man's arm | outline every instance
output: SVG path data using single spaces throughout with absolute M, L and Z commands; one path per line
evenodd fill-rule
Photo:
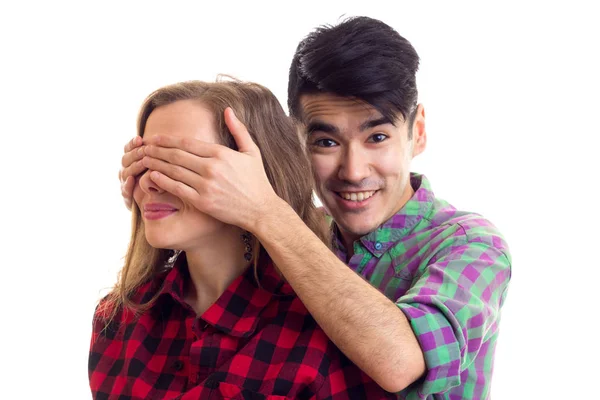
M 384 389 L 391 392 L 399 392 L 424 374 L 425 370 L 424 357 L 419 344 L 404 313 L 395 304 L 344 264 L 329 250 L 286 203 L 281 201 L 259 220 L 253 232 L 323 330 L 344 354 Z

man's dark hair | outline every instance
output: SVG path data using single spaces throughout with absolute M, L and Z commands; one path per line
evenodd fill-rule
M 302 121 L 302 112 L 299 99 L 302 94 L 319 93 L 329 93 L 344 97 L 357 98 L 370 104 L 392 123 L 396 123 L 398 112 L 406 120 L 412 122 L 417 101 L 416 73 L 419 65 L 419 57 L 412 45 L 390 26 L 378 20 L 366 17 L 353 17 L 335 26 L 328 25 L 317 28 L 298 44 L 290 69 L 288 89 L 288 106 L 292 117 Z

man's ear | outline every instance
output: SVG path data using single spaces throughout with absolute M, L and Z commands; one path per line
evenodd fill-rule
M 412 158 L 420 154 L 425 150 L 427 141 L 424 106 L 422 104 L 418 104 L 415 117 L 412 126 L 412 135 L 413 147 Z

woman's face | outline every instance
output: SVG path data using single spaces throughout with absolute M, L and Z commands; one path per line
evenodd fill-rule
M 133 195 L 144 222 L 146 238 L 150 245 L 156 248 L 173 249 L 188 251 L 203 244 L 201 243 L 215 235 L 227 225 L 199 211 L 179 198 L 159 188 L 149 177 L 149 170 L 137 178 Z M 169 135 L 185 138 L 191 138 L 212 143 L 218 143 L 218 135 L 213 113 L 197 101 L 189 100 L 183 100 L 159 107 L 152 111 L 147 121 L 144 134 L 145 139 L 158 135 Z

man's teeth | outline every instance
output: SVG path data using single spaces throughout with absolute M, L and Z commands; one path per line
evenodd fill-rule
M 371 197 L 376 191 L 369 191 L 365 192 L 339 192 L 339 195 L 343 198 L 347 200 L 354 201 L 362 201 L 367 199 Z

